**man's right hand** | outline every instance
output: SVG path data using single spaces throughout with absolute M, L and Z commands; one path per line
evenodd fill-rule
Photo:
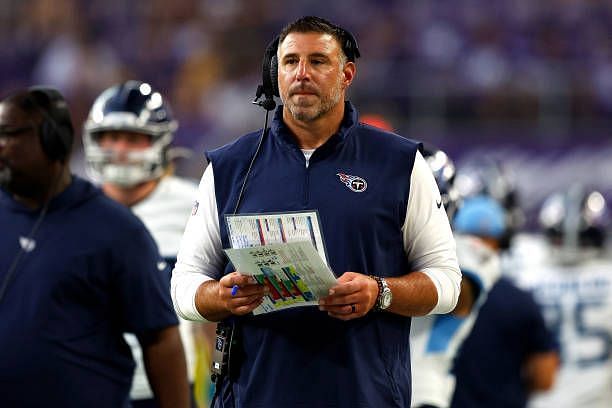
M 242 274 L 238 272 L 233 272 L 221 278 L 218 288 L 218 297 L 228 311 L 234 315 L 244 315 L 251 312 L 262 303 L 264 297 L 269 291 L 267 286 L 259 284 L 252 276 Z

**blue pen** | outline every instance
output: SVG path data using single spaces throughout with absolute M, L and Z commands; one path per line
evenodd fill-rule
M 231 292 L 231 296 L 235 296 L 236 295 L 239 288 L 239 286 L 238 285 L 234 285 L 232 288 Z

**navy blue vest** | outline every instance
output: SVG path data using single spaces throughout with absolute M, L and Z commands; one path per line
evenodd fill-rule
M 282 120 L 282 106 L 277 109 L 271 128 L 252 167 L 238 213 L 249 213 L 318 210 L 330 266 L 337 276 L 350 271 L 389 277 L 406 274 L 410 269 L 404 250 L 401 229 L 405 220 L 411 175 L 418 143 L 358 122 L 356 110 L 347 101 L 345 117 L 339 131 L 314 152 L 307 168 L 304 156 Z M 411 385 L 409 349 L 410 318 L 388 313 L 372 312 L 362 318 L 346 322 L 331 318 L 316 307 L 304 307 L 258 316 L 247 316 L 236 320 L 242 332 L 242 360 L 239 374 L 233 386 L 232 402 L 241 407 L 367 407 L 409 407 Z M 239 191 L 260 135 L 260 131 L 245 135 L 233 143 L 208 153 L 207 158 L 213 165 L 216 198 L 223 246 L 229 248 L 225 216 L 233 213 Z M 368 184 L 364 191 L 360 178 L 352 187 L 350 179 L 338 174 L 361 177 Z M 233 266 L 228 264 L 224 273 L 232 272 Z

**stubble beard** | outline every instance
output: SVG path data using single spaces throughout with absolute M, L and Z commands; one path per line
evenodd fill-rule
M 285 103 L 293 117 L 298 121 L 305 122 L 311 122 L 315 121 L 331 111 L 333 107 L 337 105 L 342 95 L 342 89 L 340 81 L 332 90 L 328 96 L 320 97 L 319 102 L 312 106 L 305 107 L 292 103 L 290 96 Z

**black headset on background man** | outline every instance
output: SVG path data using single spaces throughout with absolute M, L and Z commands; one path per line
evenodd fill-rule
M 42 116 L 42 121 L 38 129 L 41 145 L 44 152 L 50 159 L 65 162 L 72 148 L 74 131 L 71 121 L 66 101 L 57 89 L 38 86 L 28 87 L 28 99 L 33 106 Z
M 256 96 L 253 102 L 268 111 L 273 110 L 276 106 L 274 96 L 280 96 L 278 86 L 278 67 L 277 52 L 280 37 L 276 36 L 268 45 L 265 51 L 262 66 L 262 84 L 259 85 L 256 92 Z M 342 49 L 349 62 L 353 62 L 360 57 L 360 52 L 356 41 L 353 35 L 348 31 L 335 25 Z M 264 100 L 259 99 L 264 95 Z
M 26 108 L 33 108 L 41 114 L 42 120 L 38 130 L 42 150 L 50 160 L 62 162 L 64 166 L 68 166 L 67 159 L 72 148 L 74 131 L 66 101 L 58 90 L 51 88 L 38 86 L 34 86 L 27 89 L 28 94 L 24 101 L 31 105 Z M 26 246 L 22 245 L 11 262 L 4 279 L 0 284 L 0 303 L 4 297 L 9 284 L 18 267 L 20 260 L 26 253 Z M 52 196 L 48 196 L 41 208 L 40 213 L 26 237 L 26 242 L 32 241 L 41 226 L 49 207 Z M 61 171 L 55 181 L 48 189 L 52 190 L 58 185 L 61 175 Z

